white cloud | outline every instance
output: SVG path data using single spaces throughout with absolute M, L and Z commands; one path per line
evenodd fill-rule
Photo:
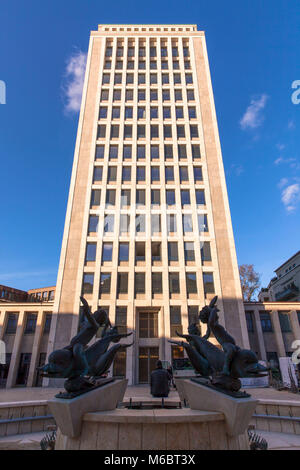
M 264 118 L 261 111 L 265 108 L 268 97 L 266 94 L 262 94 L 259 98 L 251 100 L 250 104 L 247 108 L 245 113 L 240 121 L 240 127 L 244 130 L 248 128 L 253 129 L 259 127 L 262 123 Z
M 276 144 L 277 149 L 280 151 L 284 150 L 285 149 L 285 145 L 280 143 L 278 144 Z
M 77 112 L 80 110 L 83 85 L 84 81 L 85 69 L 87 54 L 81 51 L 78 51 L 69 57 L 67 61 L 66 67 L 63 87 L 65 100 L 65 110 L 72 113 Z
M 294 120 L 290 120 L 288 123 L 288 129 L 292 130 L 295 129 L 296 125 L 295 127 L 295 123 Z
M 291 164 L 291 167 L 297 160 L 294 158 L 286 158 L 281 157 L 277 158 L 274 162 L 275 165 L 284 164 Z
M 284 189 L 283 190 L 281 195 L 281 199 L 285 207 L 288 212 L 292 212 L 296 209 L 298 204 L 300 200 L 300 184 L 296 183 L 288 186 Z
M 286 178 L 282 178 L 278 184 L 278 187 L 281 189 L 288 184 L 288 179 Z

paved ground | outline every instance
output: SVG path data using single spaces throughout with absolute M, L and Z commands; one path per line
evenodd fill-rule
M 258 434 L 268 441 L 268 450 L 300 450 L 300 436 L 291 434 L 270 432 L 257 430 L 256 429 L 257 434 Z
M 0 403 L 7 402 L 29 401 L 38 400 L 46 400 L 52 397 L 62 389 L 50 388 L 24 388 L 0 389 Z M 248 389 L 248 391 L 254 398 L 260 399 L 283 400 L 300 401 L 300 394 L 295 394 L 284 391 L 280 391 L 270 388 L 261 388 L 253 389 Z M 143 385 L 136 386 L 128 386 L 124 398 L 141 399 L 152 399 L 149 389 L 149 386 Z M 176 401 L 179 399 L 176 391 L 170 391 L 169 398 Z

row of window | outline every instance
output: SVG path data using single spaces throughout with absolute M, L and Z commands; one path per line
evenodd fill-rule
M 118 72 L 114 74 L 113 80 L 113 84 L 115 85 L 124 84 L 123 73 Z M 102 85 L 106 85 L 111 83 L 112 77 L 112 73 L 103 73 L 102 78 Z M 145 73 L 138 73 L 137 78 L 137 84 L 142 85 L 146 84 L 147 77 Z M 182 80 L 181 73 L 173 73 L 171 76 L 175 85 L 181 84 Z M 171 74 L 167 73 L 160 74 L 162 85 L 166 85 L 170 83 L 170 75 Z M 126 73 L 126 84 L 129 85 L 134 84 L 135 78 L 135 73 Z M 192 73 L 184 73 L 184 83 L 187 85 L 193 84 L 193 78 Z M 150 85 L 154 85 L 158 83 L 158 73 L 150 73 Z M 151 69 L 151 62 L 150 67 Z
M 188 138 L 195 139 L 199 139 L 198 125 L 189 125 L 190 136 L 186 136 L 185 125 L 176 125 L 176 134 L 174 137 L 172 134 L 172 125 L 163 125 L 163 134 L 161 137 L 164 139 L 169 139 L 173 138 L 182 139 Z M 112 124 L 111 126 L 107 126 L 102 124 L 98 126 L 97 139 L 105 139 L 107 136 L 111 139 L 118 139 L 120 136 L 120 124 Z M 123 139 L 132 139 L 133 133 L 133 127 L 136 127 L 136 131 L 137 139 L 146 139 L 146 125 L 140 125 L 138 124 L 134 126 L 130 124 L 125 124 L 124 127 Z M 160 139 L 159 132 L 160 125 L 150 125 L 150 139 Z
M 263 332 L 273 332 L 273 326 L 270 312 L 260 311 L 259 314 L 261 324 Z M 289 312 L 278 312 L 279 320 L 282 333 L 287 333 L 292 331 L 290 320 Z M 247 328 L 249 332 L 255 332 L 254 325 L 254 313 L 251 311 L 246 311 Z M 297 312 L 299 324 L 300 324 L 300 311 Z
M 115 70 L 122 70 L 124 69 L 131 70 L 135 69 L 135 59 L 128 59 L 125 68 L 123 60 L 116 59 L 115 64 Z M 158 62 L 162 70 L 169 70 L 169 61 L 163 59 Z M 138 70 L 146 70 L 146 60 L 138 60 L 137 65 Z M 104 65 L 104 70 L 112 70 L 112 60 L 105 60 Z M 178 60 L 172 60 L 172 66 L 173 70 L 180 70 L 180 64 Z M 191 64 L 189 60 L 184 60 L 184 70 L 191 70 Z M 151 61 L 150 62 L 150 70 L 157 70 L 157 61 Z M 153 62 L 156 66 L 154 65 L 151 66 L 151 62 Z
M 133 146 L 127 144 L 123 146 L 122 155 L 124 160 L 128 160 L 132 159 L 132 155 L 135 150 L 137 159 L 138 160 L 142 160 L 146 159 L 147 153 L 145 145 L 141 145 Z M 160 154 L 160 147 L 157 145 L 150 145 L 150 150 L 149 152 L 151 159 L 158 159 L 163 156 L 165 160 L 172 160 L 174 155 L 174 146 L 170 144 L 165 144 L 164 146 L 163 155 Z M 109 146 L 108 152 L 109 156 L 109 160 L 117 159 L 119 154 L 119 145 L 114 144 Z M 183 160 L 187 158 L 188 153 L 186 143 L 177 145 L 178 158 Z M 193 160 L 200 159 L 201 157 L 200 147 L 199 144 L 191 144 L 191 154 Z M 95 160 L 99 160 L 104 159 L 105 149 L 105 145 L 97 145 L 95 153 Z
M 116 206 L 116 190 L 112 189 L 106 189 L 105 206 L 107 208 Z M 128 208 L 131 204 L 131 189 L 121 189 L 121 208 Z M 136 194 L 135 203 L 136 207 L 146 206 L 146 189 L 137 189 Z M 93 210 L 100 206 L 101 198 L 101 190 L 93 189 L 91 195 L 91 201 L 90 206 Z M 176 196 L 175 189 L 167 189 L 165 194 L 166 200 L 166 205 L 171 207 L 176 205 Z M 156 207 L 161 205 L 161 193 L 160 189 L 151 189 L 151 205 Z M 206 204 L 204 190 L 200 189 L 196 189 L 195 192 L 197 206 L 202 206 Z M 182 207 L 190 206 L 191 202 L 189 190 L 181 190 L 181 203 Z
M 15 334 L 17 329 L 19 313 L 9 313 L 7 319 L 5 331 L 5 334 Z M 38 315 L 34 313 L 26 314 L 26 321 L 24 330 L 24 334 L 34 334 L 36 329 L 37 319 Z M 51 320 L 52 316 L 51 313 L 47 313 L 45 317 L 44 327 L 43 332 L 45 334 L 49 333 L 51 324 Z
M 161 182 L 161 167 L 152 165 L 150 168 L 151 182 Z M 203 181 L 202 166 L 193 166 L 193 184 L 202 183 Z M 107 173 L 107 183 L 109 184 L 117 181 L 117 174 L 118 166 L 109 166 Z M 122 167 L 122 183 L 131 182 L 132 178 L 132 167 L 128 165 Z M 166 166 L 164 169 L 165 183 L 175 182 L 174 170 L 174 166 Z M 178 166 L 180 183 L 189 183 L 188 166 Z M 136 166 L 136 182 L 138 183 L 146 181 L 146 166 Z M 103 173 L 103 166 L 95 166 L 93 174 L 93 183 L 96 184 L 102 181 Z
M 118 260 L 119 264 L 129 261 L 129 242 L 120 242 L 118 245 Z M 185 262 L 195 262 L 195 251 L 194 242 L 190 241 L 184 241 L 184 258 Z M 146 251 L 145 242 L 135 242 L 135 263 L 144 262 L 146 261 Z M 104 242 L 102 245 L 102 263 L 112 262 L 113 254 L 113 242 Z M 151 256 L 152 262 L 161 261 L 162 259 L 162 243 L 156 241 L 151 243 Z M 97 244 L 92 242 L 88 242 L 86 248 L 85 263 L 96 261 L 97 253 Z M 178 242 L 168 242 L 168 262 L 179 262 L 178 247 Z M 201 242 L 201 258 L 202 262 L 212 261 L 211 255 L 210 242 Z
M 158 101 L 158 93 L 161 93 L 161 101 L 166 102 L 171 101 L 171 90 L 162 88 L 162 89 L 153 90 L 141 89 L 137 89 L 137 101 L 140 102 L 146 101 L 146 95 L 149 91 L 149 101 Z M 113 92 L 112 101 L 121 101 L 122 95 L 122 89 L 118 88 L 111 90 L 112 94 Z M 183 101 L 183 90 L 175 88 L 173 91 L 174 93 L 174 102 Z M 125 101 L 134 101 L 134 96 L 135 90 L 131 88 L 125 90 Z M 100 97 L 101 103 L 109 100 L 110 89 L 102 89 Z M 193 89 L 185 88 L 186 97 L 187 101 L 195 101 L 195 95 Z
M 112 272 L 102 273 L 100 275 L 100 281 L 99 296 L 111 293 L 111 282 Z M 153 295 L 163 293 L 163 277 L 161 272 L 153 272 L 151 276 L 152 292 Z M 197 276 L 196 272 L 186 272 L 185 277 L 187 294 L 197 294 Z M 145 294 L 146 273 L 142 272 L 136 272 L 134 279 L 134 288 L 135 294 Z M 128 272 L 121 272 L 117 274 L 117 294 L 128 294 Z M 169 273 L 169 294 L 180 293 L 180 276 L 182 273 L 171 272 L 173 273 Z M 82 294 L 92 294 L 94 287 L 94 273 L 84 273 L 83 277 Z M 213 273 L 205 272 L 202 276 L 203 280 L 204 292 L 206 294 L 211 294 L 215 293 Z
M 104 235 L 109 233 L 113 234 L 115 230 L 115 214 L 106 214 L 104 217 L 103 231 Z M 139 214 L 135 216 L 135 234 L 146 234 L 146 214 Z M 120 214 L 120 222 L 119 231 L 120 235 L 128 235 L 130 232 L 130 216 L 126 214 Z M 184 234 L 190 234 L 194 232 L 193 223 L 191 214 L 182 214 L 182 228 Z M 151 234 L 158 234 L 162 233 L 161 215 L 159 214 L 151 214 Z M 177 219 L 176 214 L 166 214 L 167 224 L 167 234 L 173 234 L 177 233 Z M 99 217 L 96 215 L 89 215 L 88 235 L 93 235 L 99 231 Z M 205 214 L 197 214 L 198 220 L 198 227 L 199 233 L 208 232 L 207 215 Z
M 158 114 L 159 112 L 158 107 L 151 106 L 150 108 L 142 107 L 136 107 L 136 119 L 146 119 L 148 111 L 150 119 L 158 119 Z M 118 106 L 113 106 L 111 113 L 111 119 L 113 120 L 121 118 L 121 108 Z M 175 109 L 175 116 L 177 120 L 185 119 L 184 108 L 178 105 Z M 127 120 L 133 119 L 134 108 L 126 106 L 124 110 L 124 119 Z M 108 115 L 108 107 L 101 105 L 99 113 L 99 120 L 103 119 L 107 119 Z M 194 107 L 188 107 L 188 119 L 197 119 L 196 108 Z M 166 105 L 163 109 L 163 119 L 171 119 L 171 107 L 166 107 Z M 156 100 L 153 96 L 149 98 L 152 101 Z
M 150 45 L 149 49 L 149 53 L 150 57 L 157 57 L 157 47 L 154 45 Z M 105 53 L 105 57 L 112 57 L 113 53 L 113 45 L 107 45 Z M 146 47 L 141 45 L 138 49 L 138 57 L 146 57 Z M 135 53 L 135 48 L 133 45 L 129 45 L 127 52 L 127 57 L 134 57 Z M 117 45 L 116 56 L 119 57 L 123 57 L 124 53 L 124 47 L 120 45 Z M 168 49 L 165 45 L 160 48 L 160 53 L 161 57 L 168 57 Z M 177 46 L 172 46 L 171 51 L 172 57 L 179 57 L 179 50 Z M 189 57 L 189 49 L 187 46 L 183 46 L 183 57 Z

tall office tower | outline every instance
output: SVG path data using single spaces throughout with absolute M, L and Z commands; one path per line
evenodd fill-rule
M 186 332 L 189 323 L 198 321 L 198 309 L 215 295 L 219 295 L 220 320 L 234 336 L 240 345 L 248 346 L 248 340 L 223 166 L 204 33 L 194 25 L 102 25 L 91 34 L 65 226 L 58 277 L 53 319 L 48 352 L 65 345 L 76 332 L 80 319 L 80 294 L 84 295 L 94 312 L 100 305 L 108 310 L 111 321 L 123 331 L 134 332 L 134 345 L 118 355 L 112 368 L 114 375 L 126 374 L 130 383 L 146 383 L 157 358 L 169 361 L 183 357 L 183 350 L 167 341 L 171 338 L 176 339 L 176 330 Z

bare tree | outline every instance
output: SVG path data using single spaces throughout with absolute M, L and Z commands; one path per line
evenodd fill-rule
M 259 288 L 261 284 L 260 279 L 260 274 L 254 271 L 254 265 L 242 264 L 244 265 L 239 266 L 239 270 L 241 285 L 243 296 L 244 301 L 249 301 L 253 300 L 253 297 L 255 293 Z

